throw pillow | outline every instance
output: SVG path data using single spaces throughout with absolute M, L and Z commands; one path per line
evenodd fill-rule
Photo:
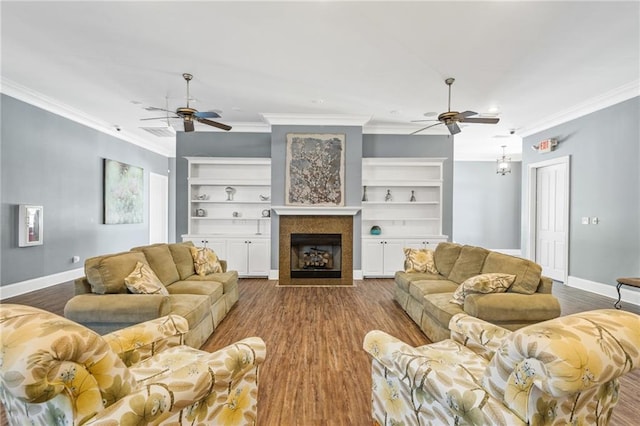
M 214 251 L 208 248 L 198 247 L 189 247 L 190 251 L 193 258 L 195 271 L 198 275 L 203 276 L 213 273 L 223 273 L 222 268 L 217 256 Z
M 429 249 L 424 249 L 404 248 L 405 260 L 404 267 L 405 265 L 405 272 L 427 272 L 433 274 L 439 273 L 435 266 L 434 257 L 434 252 Z
M 469 278 L 459 285 L 453 294 L 451 303 L 455 303 L 460 305 L 464 305 L 464 301 L 467 295 L 472 294 L 482 294 L 506 292 L 508 288 L 512 285 L 516 277 L 515 275 L 499 273 L 489 273 L 479 275 Z
M 126 286 L 131 293 L 138 294 L 160 294 L 165 296 L 169 295 L 168 291 L 150 267 L 142 262 L 137 262 L 137 263 L 134 269 L 124 280 Z

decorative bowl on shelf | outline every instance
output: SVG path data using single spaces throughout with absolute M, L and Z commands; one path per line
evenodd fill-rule
M 370 232 L 371 235 L 380 235 L 381 233 L 381 229 L 379 226 L 375 225 L 371 227 Z

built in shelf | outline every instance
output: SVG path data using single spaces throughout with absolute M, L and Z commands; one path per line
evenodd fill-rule
M 310 207 L 288 206 L 272 206 L 272 208 L 276 214 L 283 216 L 288 215 L 335 215 L 354 216 L 362 209 L 359 207 L 334 207 L 326 206 Z

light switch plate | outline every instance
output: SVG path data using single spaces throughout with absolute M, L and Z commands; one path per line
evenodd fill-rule
M 591 224 L 596 225 L 599 223 L 599 218 L 597 217 L 593 217 L 591 220 Z
M 588 217 L 582 217 L 581 219 L 581 223 L 584 225 L 588 225 L 590 222 L 590 218 Z

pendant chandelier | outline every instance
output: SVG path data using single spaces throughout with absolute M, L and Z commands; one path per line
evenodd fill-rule
M 507 173 L 511 173 L 511 159 L 510 157 L 506 157 L 505 151 L 506 145 L 502 145 L 502 157 L 497 159 L 497 168 L 496 173 L 499 174 L 503 176 L 507 174 Z

